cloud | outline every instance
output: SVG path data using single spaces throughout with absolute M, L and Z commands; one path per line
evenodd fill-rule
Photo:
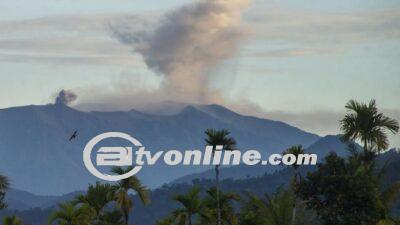
M 106 65 L 104 64 L 112 65 L 116 65 L 123 66 L 130 65 L 134 66 L 137 65 L 141 65 L 140 60 L 130 55 L 125 56 L 117 55 L 119 56 L 106 55 L 88 54 L 84 55 L 78 54 L 59 54 L 39 53 L 37 54 L 24 52 L 23 53 L 0 52 L 0 61 L 6 62 L 21 63 L 43 63 L 47 64 L 51 63 L 58 64 L 75 64 L 92 65 L 90 64 L 99 65 Z
M 400 37 L 400 9 L 392 9 L 392 10 L 345 13 L 329 12 L 322 12 L 306 10 L 283 8 L 272 5 L 264 5 L 263 7 L 253 8 L 247 15 L 247 20 L 257 28 L 257 35 L 261 34 L 263 38 L 266 37 L 272 40 L 283 41 L 324 43 L 328 42 L 332 43 L 355 42 L 380 39 L 396 39 Z
M 132 16 L 121 14 L 114 15 L 103 15 L 81 16 L 74 15 L 64 16 L 55 16 L 36 19 L 8 21 L 0 21 L 0 28 L 3 32 L 0 41 L 0 61 L 24 63 L 54 63 L 115 65 L 122 66 L 135 66 L 142 64 L 141 59 L 135 56 L 122 44 L 110 36 L 107 30 L 108 22 L 123 18 L 132 18 Z
M 78 96 L 73 91 L 69 90 L 63 90 L 65 89 L 61 90 L 55 100 L 55 104 L 59 104 L 68 105 L 77 99 Z
M 0 40 L 1 61 L 22 62 L 26 60 L 43 63 L 82 63 L 137 66 L 141 63 L 141 59 L 132 54 L 129 48 L 120 43 L 136 45 L 132 47 L 135 51 L 143 56 L 150 68 L 162 74 L 174 74 L 164 60 L 167 49 L 186 55 L 194 51 L 199 51 L 197 55 L 184 60 L 201 58 L 198 64 L 191 69 L 201 70 L 203 64 L 231 58 L 230 54 L 235 53 L 244 35 L 251 33 L 251 39 L 260 42 L 255 48 L 245 46 L 240 57 L 299 57 L 339 53 L 351 49 L 352 45 L 366 42 L 391 40 L 398 41 L 400 37 L 400 9 L 395 8 L 388 10 L 339 13 L 335 12 L 322 12 L 284 7 L 270 3 L 254 2 L 244 14 L 243 18 L 239 17 L 247 1 L 219 1 L 205 1 L 182 8 L 163 16 L 157 13 L 132 15 L 128 14 L 70 15 L 50 16 L 36 19 L 0 21 L 0 27 L 2 34 Z M 177 47 L 178 39 L 163 39 L 161 43 L 171 44 L 163 49 L 165 54 L 154 54 L 157 38 L 171 38 L 176 30 L 169 35 L 166 31 L 178 29 L 182 34 L 186 32 L 199 32 L 203 34 L 202 30 L 220 29 L 224 32 L 218 32 L 211 41 L 206 41 L 199 36 L 186 36 L 186 44 L 191 41 L 199 41 L 198 45 L 190 46 L 184 50 Z M 206 62 L 203 57 L 208 57 L 206 50 L 218 49 L 220 54 L 211 54 L 211 58 Z M 112 38 L 108 29 L 110 24 L 114 25 L 110 31 L 118 37 L 119 41 Z M 227 40 L 221 46 L 216 44 L 227 36 Z M 272 45 L 273 49 L 263 48 Z M 175 57 L 173 62 L 182 59 Z M 149 27 L 154 28 L 149 34 Z M 190 17 L 192 12 L 198 13 Z M 206 73 L 211 74 L 211 70 Z
M 286 8 L 275 4 L 267 3 L 260 3 L 256 7 L 252 7 L 245 15 L 246 21 L 252 29 L 252 40 L 258 43 L 257 48 L 251 47 L 244 52 L 243 57 L 300 57 L 316 55 L 339 54 L 350 50 L 356 45 L 374 42 L 380 44 L 385 41 L 393 41 L 398 42 L 400 35 L 400 9 L 396 8 L 388 10 L 372 11 L 350 12 L 345 13 L 309 10 L 292 8 Z
M 249 51 L 244 54 L 248 57 L 260 58 L 271 57 L 277 58 L 275 57 L 295 57 L 316 56 L 325 55 L 330 54 L 337 53 L 341 50 L 336 49 L 322 48 L 310 48 L 304 47 L 306 48 L 284 48 L 276 50 L 253 51 Z
M 186 100 L 198 102 L 213 101 L 219 98 L 218 93 L 211 92 L 209 88 L 209 83 L 214 71 L 225 61 L 234 57 L 244 37 L 246 32 L 241 22 L 241 14 L 243 9 L 249 2 L 245 0 L 208 0 L 184 6 L 165 15 L 153 30 L 139 30 L 136 28 L 132 30 L 126 29 L 126 24 L 112 26 L 112 28 L 117 38 L 123 43 L 130 45 L 135 53 L 141 54 L 147 66 L 156 73 L 162 75 L 165 79 L 162 87 L 164 94 L 168 94 L 171 98 L 179 101 L 182 97 Z
M 241 4 L 248 3 L 239 1 L 237 6 L 223 7 L 217 5 L 224 2 L 212 3 L 203 0 L 202 2 L 185 6 L 156 19 L 145 19 L 136 17 L 126 18 L 121 17 L 118 21 L 111 22 L 111 30 L 121 43 L 127 44 L 134 53 L 142 56 L 148 67 L 157 73 L 161 74 L 165 81 L 158 87 L 145 90 L 137 91 L 137 83 L 143 82 L 126 78 L 113 84 L 113 88 L 107 92 L 102 91 L 102 101 L 97 103 L 95 109 L 126 109 L 150 103 L 172 100 L 181 102 L 204 103 L 216 103 L 239 109 L 249 105 L 247 100 L 235 98 L 235 103 L 229 102 L 221 96 L 220 92 L 211 89 L 209 85 L 213 80 L 217 67 L 226 60 L 236 56 L 237 50 L 243 46 L 243 38 L 250 38 L 257 41 L 262 41 L 261 45 L 245 45 L 240 51 L 240 57 L 297 57 L 316 56 L 342 53 L 357 44 L 372 41 L 395 40 L 399 33 L 400 10 L 346 13 L 322 12 L 283 8 L 275 5 L 266 5 L 253 4 L 245 13 Z M 340 114 L 330 115 L 324 112 L 318 112 L 302 115 L 293 115 L 281 112 L 271 112 L 267 114 L 259 107 L 260 115 L 289 121 L 312 130 L 323 133 L 336 131 L 336 121 L 328 118 L 340 118 Z M 248 73 L 284 75 L 285 71 L 258 70 L 259 64 L 249 66 L 243 63 L 239 69 Z M 210 15 L 231 15 L 223 27 L 219 21 L 219 17 Z M 95 92 L 90 92 L 85 104 L 93 103 Z M 314 123 L 302 122 L 316 120 L 330 128 L 320 126 L 312 127 Z M 221 42 L 226 43 L 227 50 L 219 48 Z M 232 39 L 224 40 L 227 35 Z M 271 48 L 264 48 L 267 44 Z M 244 16 L 239 15 L 244 11 Z M 230 80 L 233 86 L 234 81 Z

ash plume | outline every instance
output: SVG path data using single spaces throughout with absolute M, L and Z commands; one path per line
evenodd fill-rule
M 59 104 L 68 105 L 77 99 L 77 95 L 73 92 L 70 90 L 64 90 L 64 89 L 59 92 L 57 98 L 56 96 L 55 104 Z
M 112 27 L 113 33 L 120 41 L 133 47 L 133 51 L 141 55 L 149 69 L 165 77 L 160 91 L 163 95 L 167 95 L 174 100 L 182 100 L 193 102 L 202 102 L 213 101 L 219 97 L 218 93 L 214 93 L 209 90 L 210 79 L 214 76 L 213 72 L 220 66 L 222 62 L 234 57 L 241 42 L 246 35 L 246 30 L 241 23 L 241 11 L 249 2 L 249 0 L 205 0 L 197 3 L 184 6 L 163 16 L 160 20 L 159 24 L 152 30 L 144 32 L 140 31 L 130 30 L 123 26 L 116 26 Z

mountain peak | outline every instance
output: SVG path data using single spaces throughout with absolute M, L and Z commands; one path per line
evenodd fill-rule
M 147 104 L 144 106 L 136 108 L 136 110 L 137 110 L 144 113 L 156 115 L 175 115 L 180 113 L 185 107 L 189 105 L 190 104 L 180 102 L 168 101 L 162 101 L 164 102 L 153 103 Z
M 202 114 L 206 115 L 208 113 L 206 113 L 201 110 L 200 110 L 194 106 L 190 105 L 189 105 L 185 107 L 176 115 L 197 115 Z
M 202 111 L 215 117 L 226 117 L 239 116 L 239 114 L 223 106 L 216 104 L 210 104 L 208 105 L 200 105 L 195 108 L 197 108 Z
M 321 159 L 326 156 L 329 152 L 335 152 L 340 156 L 345 156 L 349 154 L 348 147 L 348 145 L 340 140 L 341 135 L 327 135 L 319 139 L 313 144 L 307 148 L 307 152 L 311 153 L 315 153 L 318 154 L 319 158 Z M 358 145 L 355 146 L 359 147 Z

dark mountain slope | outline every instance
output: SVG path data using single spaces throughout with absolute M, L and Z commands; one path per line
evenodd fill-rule
M 241 149 L 258 149 L 266 154 L 280 150 L 295 144 L 302 144 L 306 146 L 316 141 L 319 137 L 284 123 L 240 115 L 220 106 L 204 106 L 203 111 L 197 107 L 187 106 L 178 114 L 165 116 L 148 114 L 133 110 L 125 112 L 82 112 L 61 104 L 40 106 L 29 106 L 0 109 L 0 171 L 11 178 L 13 188 L 44 195 L 56 195 L 84 189 L 88 183 L 92 183 L 96 180 L 85 168 L 82 161 L 82 151 L 87 142 L 96 135 L 105 132 L 116 131 L 128 133 L 141 141 L 148 150 L 154 151 L 174 149 L 183 150 L 204 148 L 204 130 L 208 128 L 224 128 L 229 129 L 237 140 Z M 153 188 L 182 176 L 207 170 L 207 167 L 199 166 L 171 167 L 158 162 L 155 166 L 145 168 L 138 174 L 145 184 Z M 69 136 L 78 129 L 78 137 L 72 141 L 68 141 Z

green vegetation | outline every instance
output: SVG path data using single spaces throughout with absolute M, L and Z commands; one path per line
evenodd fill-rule
M 217 218 L 216 200 L 217 202 L 216 188 L 213 187 L 206 191 L 204 199 L 200 197 L 201 193 L 201 189 L 195 186 L 189 190 L 186 194 L 181 194 L 174 197 L 174 200 L 180 204 L 181 208 L 173 211 L 170 216 L 157 222 L 158 225 L 162 225 L 166 224 L 173 225 L 199 224 L 204 225 L 216 225 L 218 216 Z M 232 203 L 239 200 L 239 196 L 233 193 L 224 193 L 220 192 L 219 198 L 220 196 L 221 218 L 221 223 L 223 224 L 238 225 L 238 218 Z
M 215 152 L 216 146 L 222 146 L 222 150 L 235 150 L 236 141 L 233 138 L 229 137 L 230 133 L 228 130 L 223 129 L 221 130 L 207 129 L 205 132 L 206 136 L 205 141 L 207 145 L 212 146 L 213 146 L 213 155 Z M 220 196 L 219 169 L 220 165 L 216 165 L 215 167 L 216 183 L 216 201 L 217 221 L 216 225 L 221 225 L 222 221 L 221 215 Z
M 110 194 L 112 190 L 112 186 L 109 184 L 102 184 L 98 182 L 97 181 L 96 185 L 89 185 L 88 189 L 85 195 L 79 195 L 71 202 L 76 205 L 79 204 L 86 205 L 90 206 L 93 210 L 95 219 L 94 220 L 94 224 L 99 224 L 102 218 L 104 218 L 103 210 L 107 204 L 111 201 L 111 197 Z
M 292 166 L 294 170 L 294 173 L 291 184 L 293 189 L 297 188 L 299 179 L 301 178 L 301 174 L 299 173 L 299 169 L 300 165 L 296 164 L 293 164 Z M 296 157 L 300 155 L 305 153 L 305 151 L 301 145 L 297 146 L 293 146 L 286 150 L 285 153 L 295 155 Z M 295 197 L 293 201 L 292 218 L 292 223 L 290 224 L 295 225 L 296 223 L 296 203 L 298 200 L 297 196 L 295 194 Z
M 336 154 L 332 153 L 325 158 L 325 163 L 318 165 L 317 171 L 308 174 L 306 178 L 302 180 L 297 191 L 301 198 L 304 199 L 308 207 L 316 212 L 322 224 L 330 225 L 333 224 L 376 224 L 380 219 L 385 217 L 385 211 L 380 197 L 379 182 L 378 178 L 374 174 L 373 167 L 364 168 L 360 166 L 362 162 L 354 160 L 353 156 L 346 160 L 337 156 Z
M 273 192 L 267 191 L 269 187 L 265 187 L 265 194 L 247 192 L 239 193 L 240 187 L 234 192 L 222 192 L 219 181 L 219 165 L 215 167 L 216 182 L 209 182 L 208 188 L 204 185 L 206 181 L 194 181 L 191 188 L 177 186 L 161 188 L 161 194 L 165 194 L 164 190 L 176 193 L 168 202 L 174 210 L 164 212 L 165 218 L 157 221 L 158 225 L 342 225 L 393 225 L 400 224 L 400 220 L 393 215 L 394 206 L 398 200 L 400 192 L 400 184 L 398 180 L 386 177 L 387 169 L 394 170 L 400 167 L 396 165 L 389 168 L 377 164 L 377 155 L 388 148 L 387 133 L 397 133 L 399 129 L 398 122 L 385 116 L 377 110 L 375 101 L 365 104 L 352 100 L 345 106 L 350 112 L 340 121 L 343 134 L 341 139 L 349 145 L 350 156 L 343 158 L 333 152 L 327 155 L 324 160 L 306 174 L 299 165 L 292 165 L 286 177 L 289 185 L 279 187 Z M 75 197 L 72 201 L 61 204 L 49 217 L 48 224 L 69 225 L 129 225 L 129 216 L 132 211 L 134 203 L 133 199 L 139 200 L 145 205 L 150 202 L 149 191 L 141 183 L 139 179 L 134 176 L 112 184 L 98 182 L 94 185 L 89 186 L 86 193 Z M 230 135 L 229 131 L 208 129 L 206 133 L 206 143 L 213 146 L 222 145 L 224 150 L 231 150 L 235 149 L 236 141 Z M 0 206 L 5 207 L 4 198 L 8 183 L 6 177 L 0 176 Z M 4 218 L 3 225 L 22 225 L 22 220 L 14 216 Z M 302 146 L 294 146 L 289 148 L 284 152 L 296 155 L 304 153 Z M 114 167 L 111 172 L 118 174 L 124 174 L 132 168 Z M 363 150 L 358 150 L 355 145 L 359 141 L 362 145 Z M 234 185 L 236 181 L 230 181 L 230 185 Z M 164 203 L 163 207 L 169 207 Z
M 363 144 L 363 152 L 359 153 L 353 148 L 351 148 L 351 156 L 346 159 L 340 158 L 336 154 L 332 153 L 326 157 L 325 162 L 319 165 L 317 171 L 308 174 L 306 178 L 301 181 L 297 192 L 306 203 L 308 208 L 316 212 L 321 223 L 328 225 L 336 224 L 340 225 L 367 224 L 374 224 L 391 222 L 398 223 L 398 221 L 392 218 L 390 214 L 390 202 L 396 199 L 397 195 L 400 191 L 397 184 L 387 188 L 381 187 L 381 181 L 380 177 L 383 171 L 377 173 L 377 167 L 375 161 L 376 154 L 388 147 L 387 132 L 397 133 L 399 129 L 398 122 L 379 113 L 374 100 L 370 101 L 369 105 L 352 100 L 347 103 L 346 108 L 350 111 L 341 121 L 342 137 L 344 141 L 361 141 Z
M 128 225 L 129 221 L 129 213 L 133 207 L 133 202 L 129 195 L 129 191 L 133 191 L 139 196 L 142 203 L 147 204 L 151 201 L 148 196 L 148 190 L 141 183 L 139 179 L 135 175 L 130 177 L 122 180 L 118 182 L 112 186 L 112 190 L 110 194 L 117 205 L 121 210 L 124 216 L 125 224 Z M 127 167 L 129 168 L 124 169 L 120 167 L 115 167 L 111 170 L 116 174 L 122 175 L 132 170 L 132 167 Z
M 376 153 L 387 149 L 389 145 L 387 135 L 387 131 L 396 134 L 399 130 L 399 125 L 397 121 L 385 116 L 378 111 L 375 100 L 371 100 L 368 104 L 358 102 L 354 100 L 350 100 L 345 107 L 349 113 L 340 121 L 341 125 L 341 129 L 343 133 L 342 137 L 344 141 L 360 141 L 363 143 L 364 155 L 364 161 L 369 162 L 375 157 Z
M 70 202 L 65 203 L 59 204 L 58 209 L 50 216 L 48 224 L 50 225 L 55 223 L 56 221 L 56 224 L 63 225 L 90 225 L 94 217 L 94 211 L 89 205 L 85 204 L 81 206 L 77 206 Z
M 221 212 L 221 224 L 227 224 L 234 225 L 238 224 L 238 218 L 235 212 L 234 208 L 232 204 L 235 202 L 240 200 L 240 198 L 237 194 L 233 193 L 224 193 L 220 191 L 219 195 L 219 200 Z M 206 215 L 200 218 L 200 224 L 208 225 L 212 225 L 216 224 L 217 212 L 215 207 L 217 200 L 217 191 L 215 187 L 211 187 L 211 188 L 207 190 L 207 194 L 203 201 L 204 212 L 203 215 Z
M 270 195 L 266 193 L 263 199 L 251 193 L 247 193 L 243 204 L 241 209 L 240 218 L 240 225 L 289 225 L 293 223 L 293 217 L 292 208 L 295 201 L 295 196 L 291 190 L 286 190 L 282 188 L 278 188 L 274 194 Z M 297 214 L 296 224 L 301 225 L 308 224 L 312 224 L 313 217 L 310 212 L 303 210 Z
M 189 193 L 177 195 L 174 199 L 176 201 L 180 203 L 182 207 L 182 208 L 175 210 L 172 214 L 167 220 L 168 221 L 172 224 L 174 223 L 181 224 L 187 224 L 192 225 L 193 217 L 198 215 L 202 217 L 202 211 L 203 211 L 201 202 L 199 194 L 200 194 L 200 189 L 196 187 L 194 187 L 187 192 Z M 164 223 L 167 221 L 163 221 L 160 223 Z
M 0 210 L 6 207 L 6 203 L 4 201 L 6 190 L 7 190 L 9 185 L 8 178 L 4 176 L 3 177 L 0 173 Z
M 9 185 L 9 183 L 8 178 L 0 174 L 0 210 L 6 208 L 7 204 L 6 206 L 5 200 L 6 190 L 8 189 Z M 15 216 L 7 216 L 3 218 L 2 225 L 23 225 L 23 221 L 19 218 Z
M 125 222 L 123 218 L 123 215 L 120 210 L 113 210 L 111 211 L 107 211 L 103 213 L 99 219 L 101 225 L 121 225 L 125 224 Z
M 129 191 L 134 191 L 140 198 L 145 205 L 149 203 L 148 191 L 135 176 L 133 176 L 117 182 L 113 185 L 97 182 L 96 185 L 90 185 L 87 190 L 86 194 L 76 196 L 75 199 L 70 202 L 59 205 L 59 209 L 50 216 L 49 225 L 55 222 L 60 225 L 66 224 L 71 225 L 127 225 L 129 222 L 129 214 L 133 207 L 133 203 L 132 199 L 129 195 Z M 132 169 L 131 167 L 126 168 L 114 167 L 111 172 L 118 174 L 123 174 Z M 109 210 L 111 204 L 114 204 L 118 209 Z
M 7 216 L 9 217 L 5 217 L 3 220 L 3 225 L 23 225 L 23 221 L 19 218 L 15 216 Z

